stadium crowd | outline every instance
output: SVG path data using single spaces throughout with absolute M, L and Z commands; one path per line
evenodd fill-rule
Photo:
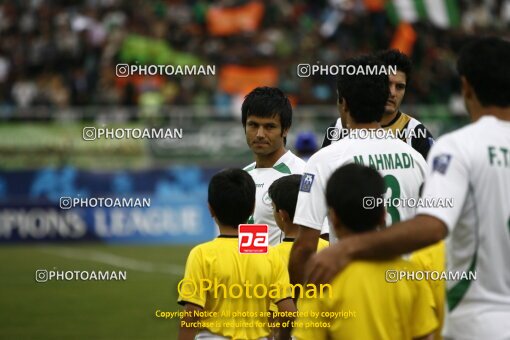
M 146 82 L 132 86 L 120 86 L 115 73 L 115 65 L 123 60 L 122 56 L 136 51 L 126 51 L 125 41 L 128 36 L 135 35 L 157 40 L 173 50 L 217 67 L 217 73 L 224 65 L 233 64 L 247 66 L 270 66 L 276 69 L 278 76 L 277 86 L 290 95 L 300 104 L 330 104 L 335 102 L 335 77 L 318 76 L 300 79 L 296 74 L 296 64 L 317 62 L 334 64 L 353 56 L 388 47 L 395 31 L 385 11 L 368 11 L 361 0 L 301 1 L 262 1 L 264 7 L 263 16 L 256 30 L 225 36 L 214 36 L 207 25 L 207 14 L 213 5 L 205 1 L 188 1 L 174 0 L 149 2 L 113 0 L 65 1 L 19 1 L 11 0 L 0 3 L 0 105 L 4 108 L 26 108 L 37 106 L 60 108 L 90 105 L 117 105 L 134 106 L 150 103 L 177 105 L 190 105 L 213 104 L 219 107 L 229 107 L 237 98 L 221 90 L 218 77 L 167 77 L 161 82 Z M 458 2 L 462 17 L 459 28 L 440 29 L 426 22 L 412 24 L 417 34 L 412 55 L 415 70 L 407 94 L 407 104 L 447 103 L 452 93 L 459 93 L 459 82 L 455 76 L 454 55 L 463 32 L 481 33 L 507 30 L 510 20 L 508 7 L 498 0 L 463 0 Z M 249 1 L 220 1 L 213 6 L 245 6 Z

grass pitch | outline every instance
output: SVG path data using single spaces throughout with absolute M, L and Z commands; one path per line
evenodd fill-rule
M 156 310 L 167 311 L 177 311 L 181 307 L 176 303 L 177 295 L 177 285 L 183 275 L 186 258 L 192 246 L 116 246 L 97 244 L 68 244 L 66 245 L 4 245 L 0 247 L 0 290 L 1 294 L 0 311 L 0 338 L 9 339 L 173 339 L 177 338 L 178 319 L 162 319 L 155 316 Z M 36 281 L 35 272 L 40 269 L 63 271 L 127 271 L 127 281 L 111 281 L 53 280 L 42 283 Z

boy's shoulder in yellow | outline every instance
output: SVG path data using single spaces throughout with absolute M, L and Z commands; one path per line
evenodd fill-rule
M 298 310 L 303 311 L 313 311 L 322 317 L 315 319 L 299 318 L 297 322 L 322 322 L 329 327 L 302 328 L 296 328 L 294 334 L 297 339 L 325 339 L 329 337 L 333 339 L 406 339 L 427 335 L 435 330 L 438 325 L 434 311 L 434 302 L 430 289 L 426 282 L 407 280 L 396 280 L 402 272 L 419 270 L 417 266 L 408 261 L 399 258 L 386 261 L 356 261 L 351 264 L 332 281 L 332 298 L 327 294 L 316 299 L 303 299 L 298 302 Z M 331 315 L 341 315 L 345 317 L 331 317 Z

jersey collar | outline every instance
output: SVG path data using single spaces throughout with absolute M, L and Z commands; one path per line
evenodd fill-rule
M 396 123 L 401 116 L 402 114 L 403 113 L 399 110 L 397 114 L 394 119 L 387 124 L 385 125 L 381 125 L 382 128 L 386 128 L 391 126 L 392 125 Z
M 285 154 L 280 157 L 275 163 L 272 168 L 280 172 L 288 174 L 291 174 L 290 168 L 285 164 L 286 160 L 288 165 L 289 161 L 293 155 L 293 154 L 289 149 Z

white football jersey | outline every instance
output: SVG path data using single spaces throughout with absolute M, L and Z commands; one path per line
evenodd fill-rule
M 428 176 L 424 188 L 423 197 L 434 197 L 453 198 L 453 207 L 447 208 L 420 207 L 416 213 L 431 215 L 443 221 L 448 226 L 449 234 L 446 240 L 447 250 L 447 269 L 452 273 L 465 273 L 456 280 L 447 282 L 447 299 L 449 311 L 446 318 L 444 332 L 447 337 L 458 339 L 510 339 L 510 145 L 510 122 L 499 120 L 492 116 L 486 116 L 460 130 L 444 135 L 432 149 L 428 158 L 429 162 Z M 477 278 L 470 276 L 466 273 L 475 273 Z
M 269 245 L 273 246 L 279 244 L 283 238 L 283 234 L 277 225 L 274 219 L 271 201 L 269 197 L 268 190 L 270 186 L 275 180 L 287 175 L 296 174 L 302 174 L 305 166 L 305 162 L 288 150 L 271 168 L 256 168 L 255 162 L 244 168 L 252 177 L 256 185 L 256 201 L 254 213 L 248 222 L 253 224 L 267 224 L 269 227 Z
M 346 164 L 355 163 L 372 167 L 380 172 L 384 179 L 388 189 L 385 197 L 389 199 L 397 199 L 418 198 L 420 187 L 424 180 L 426 163 L 422 156 L 410 146 L 401 140 L 390 138 L 378 138 L 374 136 L 364 139 L 349 137 L 344 138 L 333 144 L 320 150 L 311 157 L 307 163 L 303 175 L 294 219 L 294 223 L 315 229 L 321 229 L 324 220 L 327 216 L 327 209 L 325 195 L 327 181 L 336 169 Z M 388 213 L 387 218 L 387 225 L 410 218 L 415 215 L 416 208 L 397 204 L 386 208 Z M 334 229 L 330 226 L 330 241 L 335 242 Z

